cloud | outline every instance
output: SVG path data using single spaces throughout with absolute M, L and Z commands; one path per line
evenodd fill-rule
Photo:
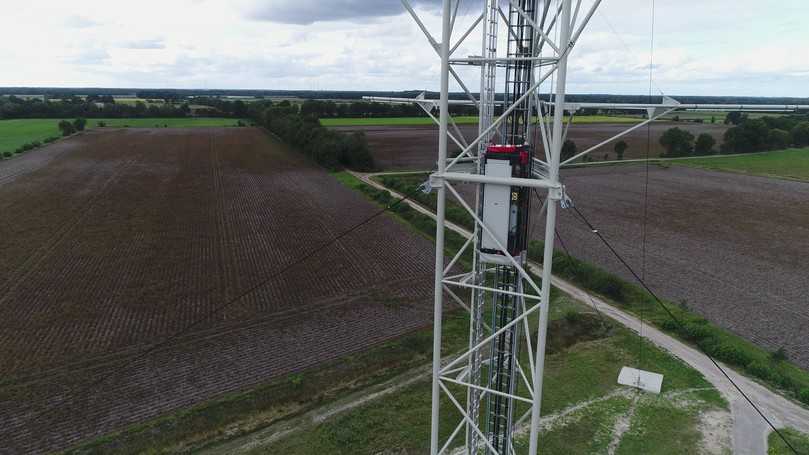
M 98 26 L 103 25 L 98 22 L 88 18 L 80 16 L 73 15 L 66 18 L 64 22 L 68 28 L 79 28 L 77 29 L 85 28 L 89 28 Z
M 95 65 L 105 63 L 110 57 L 109 53 L 104 49 L 93 48 L 83 50 L 73 55 L 67 57 L 63 60 L 69 63 L 79 65 Z
M 165 49 L 165 45 L 163 39 L 146 39 L 142 40 L 131 41 L 123 43 L 120 47 L 126 49 Z
M 248 9 L 247 16 L 252 19 L 289 24 L 307 25 L 321 21 L 354 20 L 369 18 L 398 15 L 404 11 L 400 1 L 390 0 L 334 0 L 327 2 L 316 0 L 270 0 L 256 4 Z M 413 0 L 413 6 L 424 6 L 435 9 L 441 5 L 441 0 Z

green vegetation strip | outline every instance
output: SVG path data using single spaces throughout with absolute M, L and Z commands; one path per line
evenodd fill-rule
M 11 153 L 4 158 L 11 157 L 16 151 L 27 144 L 37 144 L 29 150 L 41 145 L 51 138 L 58 139 L 62 135 L 57 125 L 61 119 L 19 119 L 15 120 L 0 120 L 0 155 Z M 239 120 L 230 118 L 189 118 L 111 118 L 87 119 L 87 128 L 93 128 L 98 126 L 99 122 L 103 122 L 107 127 L 160 128 L 167 127 L 171 128 L 190 127 L 212 127 L 235 126 Z
M 809 454 L 809 434 L 801 433 L 791 428 L 779 429 L 779 430 L 790 442 L 796 451 L 800 454 Z M 771 432 L 768 438 L 768 455 L 794 455 L 794 453 L 775 432 Z
M 793 148 L 789 149 L 764 153 L 738 156 L 718 157 L 677 160 L 673 162 L 679 165 L 754 175 L 809 181 L 809 148 Z
M 684 322 L 684 327 L 678 326 L 645 290 L 593 265 L 569 256 L 556 250 L 553 259 L 553 273 L 581 287 L 604 297 L 620 308 L 653 324 L 671 335 L 701 348 L 712 356 L 761 381 L 791 397 L 809 405 L 809 373 L 788 361 L 782 351 L 768 352 L 752 343 L 717 326 L 689 310 L 686 306 L 666 303 L 667 307 L 680 321 Z M 425 180 L 427 174 L 388 174 L 374 177 L 379 181 L 390 188 L 406 194 Z M 447 202 L 447 219 L 468 228 L 472 227 L 472 221 L 461 207 L 452 201 Z M 531 241 L 528 253 L 530 259 L 541 263 L 543 251 L 543 242 Z M 435 195 L 422 195 L 416 200 L 435 210 Z
M 430 117 L 364 117 L 362 118 L 321 118 L 320 122 L 322 126 L 330 127 L 347 126 L 413 126 L 434 125 L 435 123 Z M 597 123 L 637 123 L 643 120 L 636 117 L 626 117 L 593 115 L 591 116 L 580 116 L 574 117 L 574 123 L 580 124 Z M 452 118 L 456 124 L 478 124 L 478 116 L 457 116 Z

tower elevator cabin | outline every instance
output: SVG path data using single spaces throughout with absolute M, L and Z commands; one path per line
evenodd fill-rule
M 513 187 L 483 183 L 478 190 L 479 213 L 492 234 L 480 231 L 477 241 L 478 256 L 477 267 L 478 277 L 492 288 L 506 292 L 478 293 L 480 319 L 487 319 L 492 332 L 506 326 L 522 313 L 526 307 L 523 298 L 516 294 L 523 294 L 522 279 L 518 271 L 498 247 L 497 243 L 507 248 L 509 254 L 523 266 L 526 264 L 530 207 L 530 189 L 526 187 Z M 481 378 L 489 389 L 503 393 L 503 395 L 490 393 L 480 398 L 485 404 L 479 417 L 484 426 L 489 443 L 501 454 L 511 454 L 514 406 L 514 400 L 506 395 L 515 395 L 519 374 L 517 361 L 520 351 L 519 341 L 523 328 L 520 324 L 514 324 L 491 341 L 488 361 L 479 361 L 478 369 L 488 374 Z M 531 142 L 531 96 L 513 109 L 501 126 L 497 135 L 501 142 L 487 144 L 480 160 L 480 171 L 487 176 L 501 177 L 531 178 L 534 151 Z M 503 108 L 508 109 L 529 90 L 533 82 L 533 62 L 532 57 L 536 56 L 534 23 L 536 19 L 537 0 L 520 0 L 515 3 L 522 9 L 522 13 L 511 5 L 509 9 L 507 51 Z M 467 452 L 474 455 L 485 448 L 473 435 Z M 480 368 L 481 364 L 489 367 Z

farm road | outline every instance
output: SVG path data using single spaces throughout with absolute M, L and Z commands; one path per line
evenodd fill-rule
M 709 382 L 730 402 L 733 419 L 733 454 L 763 455 L 767 453 L 767 437 L 770 431 L 768 425 L 744 399 L 725 376 L 702 353 L 690 346 L 646 324 L 643 327 L 643 334 L 646 339 L 669 352 L 702 373 Z M 751 399 L 773 423 L 777 427 L 792 427 L 800 431 L 809 433 L 809 410 L 791 401 L 748 378 L 736 372 L 726 365 L 722 365 L 730 377 Z M 595 305 L 600 312 L 639 334 L 642 325 L 639 319 L 611 305 L 569 282 L 554 275 L 552 281 L 553 285 L 586 304 Z M 388 189 L 370 178 L 372 174 L 362 174 L 354 174 L 366 183 L 380 189 Z M 447 228 L 467 237 L 472 236 L 470 231 L 451 223 L 447 223 Z M 409 205 L 423 214 L 434 217 L 434 213 L 418 204 L 408 200 Z M 529 267 L 534 273 L 541 274 L 541 265 L 529 261 Z M 404 196 L 389 189 L 396 198 Z

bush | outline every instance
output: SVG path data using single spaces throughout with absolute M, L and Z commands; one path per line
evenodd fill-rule
M 712 355 L 717 359 L 733 365 L 744 367 L 751 363 L 752 357 L 745 351 L 735 346 L 724 343 L 720 343 L 711 350 L 707 352 Z
M 98 121 L 100 122 L 97 122 L 97 127 L 98 127 L 102 128 L 107 126 L 106 122 L 102 121 Z
M 2 154 L 3 157 L 6 158 L 11 158 L 14 154 L 13 152 L 9 151 L 4 151 Z
M 769 381 L 773 379 L 777 374 L 772 370 L 770 366 L 762 362 L 758 361 L 753 361 L 747 366 L 747 370 L 753 375 L 758 378 Z
M 694 155 L 706 155 L 713 154 L 713 148 L 716 143 L 715 139 L 709 134 L 703 133 L 697 137 L 694 149 Z
M 73 122 L 73 125 L 76 131 L 83 131 L 85 128 L 87 122 L 86 119 L 79 117 L 80 118 L 76 118 Z
M 694 136 L 687 131 L 676 127 L 667 130 L 660 136 L 659 143 L 667 150 L 662 156 L 669 157 L 680 157 L 692 155 L 694 140 Z
M 777 362 L 785 361 L 789 358 L 784 347 L 780 347 L 780 348 L 770 354 L 770 357 L 772 361 Z
M 809 388 L 805 388 L 800 391 L 799 396 L 800 401 L 804 403 L 805 404 L 809 405 Z
M 809 121 L 805 122 L 801 122 L 791 129 L 791 135 L 792 141 L 796 146 L 800 147 L 809 146 Z
M 62 120 L 58 123 L 58 127 L 62 133 L 62 136 L 66 137 L 71 135 L 75 133 L 75 126 L 70 122 L 66 120 Z

